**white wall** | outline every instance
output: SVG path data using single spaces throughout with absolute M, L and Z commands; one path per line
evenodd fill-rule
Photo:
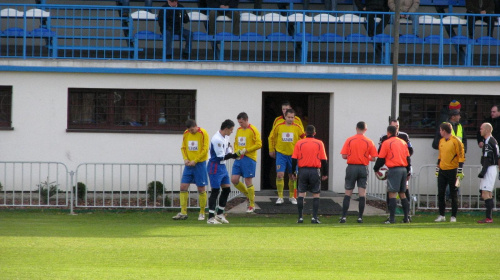
M 197 91 L 196 114 L 199 126 L 205 128 L 211 136 L 216 131 L 226 117 L 234 120 L 239 112 L 244 111 L 249 114 L 250 122 L 260 129 L 262 125 L 262 92 L 331 92 L 331 107 L 330 156 L 330 190 L 343 193 L 345 162 L 339 154 L 345 139 L 355 133 L 355 125 L 360 119 L 368 123 L 367 135 L 377 144 L 379 138 L 385 131 L 390 113 L 391 81 L 359 80 L 297 79 L 167 75 L 109 74 L 54 73 L 40 72 L 3 72 L 0 79 L 0 85 L 13 85 L 12 131 L 0 131 L 1 142 L 0 153 L 2 161 L 56 161 L 65 163 L 70 170 L 75 170 L 77 165 L 84 162 L 153 163 L 182 163 L 180 149 L 181 135 L 173 134 L 93 133 L 66 133 L 67 119 L 67 90 L 71 87 L 177 89 L 193 89 Z M 461 94 L 497 94 L 500 83 L 488 82 L 454 82 L 400 81 L 397 90 L 402 93 L 452 94 L 459 101 Z M 422 165 L 436 162 L 437 152 L 431 148 L 431 138 L 420 139 L 412 138 L 414 149 L 413 164 L 416 171 Z M 479 150 L 474 139 L 470 139 L 467 164 L 479 164 Z M 254 184 L 260 189 L 260 167 L 258 169 Z

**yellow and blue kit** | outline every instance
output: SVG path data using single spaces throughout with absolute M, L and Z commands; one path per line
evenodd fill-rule
M 296 124 L 287 125 L 285 121 L 284 123 L 279 124 L 273 128 L 268 139 L 269 145 L 269 152 L 274 152 L 276 151 L 284 155 L 290 156 L 293 154 L 295 143 L 299 140 L 304 138 L 305 134 L 303 128 Z

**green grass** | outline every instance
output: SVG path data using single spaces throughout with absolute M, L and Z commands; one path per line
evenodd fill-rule
M 459 215 L 457 224 L 431 222 L 436 215 L 423 215 L 414 217 L 412 224 L 382 225 L 383 217 L 365 217 L 365 224 L 356 224 L 354 218 L 348 219 L 348 224 L 337 224 L 338 217 L 322 217 L 322 225 L 306 224 L 297 224 L 295 215 L 270 215 L 228 216 L 231 225 L 208 225 L 195 219 L 195 212 L 185 221 L 171 221 L 172 212 L 143 212 L 139 211 L 107 212 L 101 211 L 82 213 L 74 217 L 63 212 L 47 210 L 0 210 L 0 279 L 389 279 L 498 279 L 500 268 L 500 223 L 485 225 L 475 223 L 481 216 Z

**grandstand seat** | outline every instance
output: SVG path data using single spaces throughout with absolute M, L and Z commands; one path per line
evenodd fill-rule
M 475 40 L 475 44 L 477 45 L 484 46 L 500 46 L 500 40 L 494 38 L 489 36 L 484 36 Z
M 50 17 L 50 12 L 44 11 L 40 9 L 34 8 L 36 9 L 31 9 L 26 11 L 25 16 L 28 18 L 46 18 Z
M 192 40 L 197 41 L 203 42 L 204 41 L 212 41 L 214 40 L 214 36 L 212 35 L 208 35 L 207 33 L 198 31 L 196 32 L 192 32 L 191 37 L 192 35 Z
M 305 13 L 296 13 L 289 15 L 287 18 L 289 22 L 313 22 L 313 18 L 304 14 Z
M 373 38 L 367 36 L 362 34 L 356 33 L 346 36 L 346 42 L 355 43 L 368 43 L 373 42 Z
M 420 16 L 419 19 L 419 24 L 437 25 L 438 25 L 442 22 L 441 21 L 440 19 L 429 15 L 424 15 L 426 16 Z
M 296 41 L 300 42 L 304 38 L 306 42 L 317 42 L 319 41 L 319 37 L 317 36 L 315 36 L 309 33 L 298 33 L 293 36 L 294 41 Z
M 399 40 L 400 44 L 417 44 L 424 43 L 424 40 L 413 34 L 404 34 L 399 37 Z
M 263 19 L 262 18 L 261 16 L 258 16 L 252 13 L 250 13 L 244 12 L 246 13 L 241 13 L 240 18 L 240 22 L 259 22 Z
M 262 16 L 262 21 L 269 22 L 285 22 L 287 21 L 287 17 L 281 15 L 277 13 L 269 13 Z
M 240 40 L 243 42 L 261 42 L 266 40 L 266 37 L 257 33 L 252 32 L 248 32 L 241 35 L 240 36 Z
M 366 22 L 366 18 L 362 17 L 352 14 L 345 14 L 341 16 L 338 19 L 339 22 L 350 23 L 364 23 Z
M 328 23 L 332 22 L 336 22 L 339 20 L 338 17 L 336 17 L 330 14 L 319 14 L 313 17 L 314 22 L 320 23 L 324 22 Z
M 24 16 L 24 12 L 16 10 L 16 9 L 11 8 L 8 8 L 0 10 L 0 17 L 22 17 Z
M 214 37 L 214 40 L 217 41 L 239 41 L 239 36 L 237 36 L 229 32 L 219 32 L 221 33 L 217 33 Z
M 319 39 L 320 42 L 342 42 L 344 41 L 344 37 L 334 33 L 324 33 L 326 34 L 322 34 Z
M 440 35 L 430 35 L 426 37 L 425 36 L 424 41 L 425 43 L 434 44 L 441 44 L 442 41 L 443 43 L 444 44 L 450 44 L 451 42 L 452 41 L 448 38 L 444 38 Z
M 269 41 L 292 41 L 293 39 L 293 37 L 280 32 L 277 32 L 269 34 L 266 38 Z
M 188 15 L 191 21 L 207 21 L 208 19 L 207 15 L 204 14 L 200 12 L 192 11 L 193 12 L 188 12 Z
M 141 11 L 137 11 L 130 14 L 130 17 L 134 20 L 157 20 L 157 16 L 154 14 L 150 12 L 143 10 L 139 10 Z
M 16 27 L 12 27 L 3 31 L 3 36 L 6 37 L 24 37 L 26 33 L 24 29 Z

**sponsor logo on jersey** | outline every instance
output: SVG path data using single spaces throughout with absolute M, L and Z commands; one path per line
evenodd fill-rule
M 238 140 L 238 145 L 241 147 L 245 147 L 246 145 L 246 137 L 239 137 Z
M 295 134 L 287 132 L 282 134 L 282 142 L 293 142 L 294 137 L 292 136 Z
M 198 141 L 188 141 L 188 150 L 191 151 L 198 151 Z

